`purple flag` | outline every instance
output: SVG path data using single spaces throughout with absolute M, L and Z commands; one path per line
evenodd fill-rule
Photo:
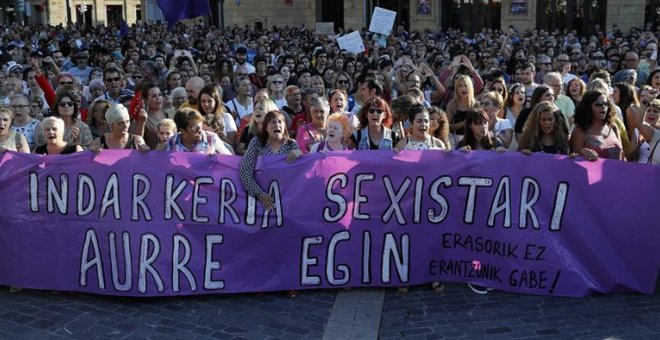
M 211 12 L 210 5 L 208 0 L 158 0 L 157 3 L 168 23 L 171 28 L 178 20 L 188 19 L 209 14 Z
M 126 21 L 122 18 L 121 17 L 120 24 L 120 33 L 121 37 L 124 37 L 129 35 L 130 33 L 130 29 Z

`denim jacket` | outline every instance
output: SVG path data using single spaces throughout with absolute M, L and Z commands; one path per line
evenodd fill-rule
M 357 150 L 370 150 L 370 144 L 368 132 L 368 128 L 366 127 L 354 132 L 354 137 L 357 141 Z M 391 129 L 383 127 L 383 137 L 378 146 L 378 150 L 389 150 L 393 149 L 394 145 L 393 137 L 393 133 Z

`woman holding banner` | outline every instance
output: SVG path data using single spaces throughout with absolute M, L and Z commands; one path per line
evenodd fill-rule
M 585 93 L 582 100 L 576 109 L 574 119 L 575 127 L 570 138 L 571 151 L 581 155 L 592 161 L 602 158 L 624 160 L 623 147 L 620 135 L 622 133 L 614 122 L 614 110 L 613 105 L 608 99 L 607 94 L 598 90 L 590 90 Z
M 252 196 L 257 197 L 267 211 L 273 209 L 275 205 L 273 197 L 265 190 L 260 187 L 255 178 L 255 169 L 257 157 L 267 155 L 286 155 L 289 163 L 293 161 L 302 155 L 302 154 L 295 139 L 290 138 L 287 129 L 286 119 L 282 113 L 278 110 L 268 111 L 263 122 L 262 128 L 257 137 L 252 139 L 249 144 L 244 156 L 239 163 L 239 176 L 246 192 Z M 298 296 L 300 292 L 291 290 L 286 293 L 290 298 L 294 298 Z
M 98 152 L 105 149 L 130 149 L 139 150 L 143 152 L 150 150 L 150 148 L 141 136 L 129 133 L 130 121 L 130 117 L 127 109 L 121 104 L 112 105 L 106 112 L 105 117 L 106 122 L 110 128 L 109 132 L 103 134 L 92 142 L 91 150 Z
M 64 140 L 64 135 L 65 125 L 63 120 L 58 117 L 47 117 L 42 121 L 41 128 L 44 136 L 46 140 L 46 144 L 37 147 L 34 151 L 35 154 L 47 155 L 70 154 L 83 151 L 83 148 L 79 145 L 68 142 Z
M 569 134 L 568 125 L 568 120 L 555 104 L 549 101 L 543 101 L 535 106 L 529 116 L 523 129 L 523 134 L 520 139 L 518 150 L 527 155 L 534 153 L 561 154 L 566 155 L 569 151 L 569 145 L 568 138 Z
M 348 139 L 351 134 L 352 128 L 348 116 L 342 113 L 334 113 L 327 118 L 327 132 L 325 140 L 322 141 L 311 146 L 310 153 L 319 152 L 324 152 L 350 150 L 347 144 Z
M 498 152 L 503 152 L 507 150 L 503 147 L 503 142 L 497 137 L 492 135 L 489 130 L 489 118 L 487 113 L 482 109 L 475 109 L 467 112 L 466 114 L 464 127 L 465 131 L 464 137 L 459 150 L 464 152 L 468 152 L 472 150 L 494 150 Z
M 401 140 L 394 149 L 397 152 L 404 150 L 444 150 L 448 148 L 441 140 L 436 138 L 429 134 L 430 124 L 430 115 L 428 110 L 421 103 L 415 103 L 408 112 L 408 119 L 411 125 L 410 128 L 410 134 Z
M 240 177 L 245 189 L 248 194 L 258 198 L 264 206 L 266 210 L 271 210 L 274 206 L 273 198 L 257 184 L 254 174 L 257 157 L 267 155 L 287 155 L 287 161 L 290 162 L 296 159 L 302 155 L 297 142 L 289 137 L 286 125 L 286 121 L 282 113 L 276 110 L 267 113 L 263 122 L 262 128 L 257 137 L 252 139 L 249 144 L 244 156 L 241 160 L 239 167 Z

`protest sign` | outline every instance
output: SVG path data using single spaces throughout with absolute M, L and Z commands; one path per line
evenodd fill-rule
M 337 41 L 339 45 L 340 49 L 344 49 L 350 53 L 354 53 L 356 54 L 365 51 L 365 48 L 361 37 L 358 31 L 354 31 L 348 34 L 337 38 Z
M 274 197 L 274 209 L 266 212 L 258 200 L 244 193 L 238 174 L 239 157 L 210 157 L 194 153 L 112 151 L 64 156 L 41 156 L 6 152 L 0 155 L 0 195 L 4 202 L 0 217 L 0 284 L 19 287 L 133 296 L 153 296 L 275 291 L 295 289 L 345 287 L 393 287 L 439 281 L 470 282 L 507 291 L 540 295 L 581 296 L 593 293 L 635 292 L 653 294 L 659 262 L 656 206 L 638 202 L 655 202 L 660 184 L 660 168 L 613 161 L 584 162 L 548 155 L 497 154 L 493 152 L 450 153 L 436 152 L 341 152 L 306 155 L 290 165 L 280 156 L 267 156 L 257 161 L 256 180 Z
M 334 22 L 317 22 L 316 25 L 316 33 L 320 35 L 330 35 L 330 36 L 335 34 L 334 27 Z
M 372 15 L 369 31 L 386 35 L 390 35 L 393 27 L 396 16 L 396 12 L 379 7 L 375 7 L 374 11 Z

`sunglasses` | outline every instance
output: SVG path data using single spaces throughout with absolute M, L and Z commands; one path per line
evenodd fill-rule
M 270 83 L 274 84 L 284 84 L 284 81 L 280 80 L 275 80 Z
M 73 107 L 74 105 L 74 103 L 70 101 L 66 102 L 61 102 L 57 105 L 60 107 Z
M 338 80 L 337 83 L 340 84 L 346 85 L 350 83 L 349 82 L 348 80 Z
M 603 107 L 607 108 L 611 105 L 607 102 L 599 101 L 600 102 L 596 102 L 593 104 L 597 107 Z
M 379 115 L 383 113 L 384 111 L 382 109 L 374 108 L 370 108 L 368 111 L 368 113 L 373 114 L 374 114 L 374 113 Z
M 66 85 L 73 84 L 73 81 L 60 81 L 59 84 L 62 85 Z
M 144 77 L 140 75 L 134 75 L 133 78 L 136 79 L 141 79 Z
M 112 78 L 106 78 L 105 81 L 110 82 L 117 82 L 121 80 L 121 78 L 119 77 L 116 77 Z

